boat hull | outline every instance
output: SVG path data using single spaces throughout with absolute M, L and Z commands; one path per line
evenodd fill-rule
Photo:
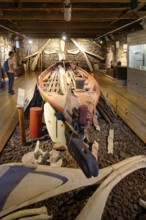
M 91 152 L 86 146 L 84 142 L 84 135 L 88 124 L 93 121 L 93 118 L 99 98 L 100 94 L 100 90 L 98 84 L 94 78 L 88 73 L 84 70 L 79 67 L 69 63 L 65 61 L 61 61 L 53 65 L 40 74 L 38 81 L 38 87 L 41 95 L 46 102 L 44 106 L 44 117 L 46 124 L 47 129 L 52 141 L 56 142 L 60 142 L 67 147 L 69 152 L 75 160 L 87 178 L 91 178 L 93 176 L 97 176 L 99 168 L 96 159 Z
M 78 109 L 82 105 L 86 105 L 87 107 L 88 115 L 88 119 L 92 118 L 96 108 L 100 95 L 100 89 L 98 84 L 92 75 L 87 72 L 79 67 L 66 61 L 61 61 L 49 67 L 44 71 L 41 73 L 38 79 L 38 88 L 42 97 L 46 101 L 51 105 L 58 111 L 59 111 L 64 114 L 64 116 L 67 121 L 72 121 L 71 116 L 73 113 L 73 109 Z

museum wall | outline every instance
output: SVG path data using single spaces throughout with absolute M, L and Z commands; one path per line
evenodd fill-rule
M 105 46 L 106 55 L 105 60 L 107 67 L 110 67 L 111 65 L 111 61 L 114 61 L 112 62 L 115 66 L 120 61 L 122 66 L 127 66 L 127 34 L 122 32 L 117 34 L 112 35 L 112 40 L 110 36 L 107 38 L 106 44 L 105 42 L 106 48 Z
M 9 51 L 12 50 L 13 50 L 13 41 L 7 36 L 9 35 L 0 35 L 0 65 L 2 66 L 3 63 L 8 56 Z
M 92 65 L 94 70 L 94 67 L 101 69 L 105 69 L 106 67 L 110 67 L 111 61 L 116 65 L 118 61 L 121 61 L 122 65 L 127 66 L 127 55 L 126 51 L 124 47 L 127 42 L 127 37 L 123 34 L 118 35 L 114 34 L 114 39 L 109 38 L 108 42 L 105 39 L 101 45 L 96 41 L 92 39 L 83 39 L 81 38 L 75 39 L 79 46 L 88 52 L 98 55 L 105 59 L 103 60 L 98 58 L 94 56 L 87 53 L 83 54 L 73 42 L 69 38 L 65 42 L 65 47 L 64 51 L 66 60 L 68 60 L 78 65 L 87 70 L 89 70 L 88 64 L 87 64 L 85 56 L 87 56 Z M 39 39 L 37 38 L 31 39 L 32 43 L 29 43 L 29 39 L 24 38 L 24 39 L 16 37 L 9 33 L 10 34 L 0 36 L 0 64 L 2 65 L 4 61 L 8 56 L 8 52 L 11 50 L 15 50 L 16 54 L 15 59 L 15 65 L 17 66 L 21 65 L 22 62 L 26 56 L 36 53 L 41 50 L 41 49 L 48 40 L 49 39 Z M 42 55 L 41 60 L 39 59 L 37 64 L 36 69 L 44 69 L 51 65 L 59 60 L 59 56 L 61 53 L 61 39 L 55 38 L 56 39 L 51 39 L 47 46 L 43 51 Z M 36 56 L 30 57 L 30 66 Z
M 19 38 L 11 34 L 6 34 L 4 35 L 0 35 L 0 66 L 2 66 L 5 60 L 9 57 L 8 55 L 10 51 L 12 51 L 16 52 L 15 55 L 14 63 L 15 67 L 19 66 L 20 65 L 22 60 L 23 46 L 22 47 L 23 43 L 23 40 L 19 40 Z
M 47 46 L 43 51 L 42 55 L 42 69 L 44 69 L 53 64 L 59 60 L 59 56 L 62 52 L 61 47 L 61 39 L 57 38 L 53 39 L 50 39 L 50 41 Z M 87 70 L 89 70 L 86 60 L 84 55 L 70 39 L 67 39 L 65 42 L 64 55 L 65 53 L 66 60 L 67 60 L 76 64 Z M 104 58 L 105 56 L 104 51 L 103 51 L 101 46 L 91 39 L 82 39 L 78 38 L 80 39 L 75 39 L 78 44 L 87 51 L 91 52 Z M 23 42 L 24 46 L 23 44 L 24 49 L 23 58 L 28 55 L 35 53 L 41 49 L 47 41 L 49 39 L 38 39 L 34 38 L 36 39 L 30 39 L 32 40 L 31 45 L 27 39 L 26 38 Z M 86 53 L 85 53 L 90 61 L 93 67 L 96 63 L 99 67 L 104 64 L 106 64 L 105 63 L 104 59 L 103 61 L 97 58 Z M 39 70 L 41 63 L 41 62 L 38 62 L 37 67 Z M 35 57 L 34 58 L 30 58 L 32 63 Z

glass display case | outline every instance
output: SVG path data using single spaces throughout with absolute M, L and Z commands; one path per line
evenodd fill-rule
M 146 44 L 141 44 L 137 45 L 129 45 L 129 65 L 127 65 L 131 68 L 143 70 L 146 70 Z

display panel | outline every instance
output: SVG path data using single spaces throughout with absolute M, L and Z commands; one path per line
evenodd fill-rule
M 144 70 L 146 70 L 146 44 L 142 44 L 138 45 L 129 45 L 129 64 L 128 66 L 132 68 Z

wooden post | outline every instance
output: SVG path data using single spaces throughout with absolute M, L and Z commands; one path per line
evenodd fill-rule
M 31 61 L 32 57 L 29 57 L 28 60 L 28 70 L 30 74 L 31 71 Z M 28 57 L 31 53 L 31 45 L 30 48 L 28 50 Z
M 29 74 L 31 71 L 31 60 L 32 58 L 30 56 L 29 61 Z
M 21 142 L 22 145 L 25 145 L 26 144 L 26 140 L 25 127 L 24 111 L 24 108 L 23 107 L 19 107 L 18 110 L 19 123 L 20 127 Z
M 41 52 L 41 65 L 40 63 L 41 67 L 41 73 L 42 71 L 42 59 L 43 61 L 42 57 L 43 59 L 43 54 Z
M 30 56 L 27 61 L 27 71 L 30 72 Z M 30 50 L 28 48 L 28 55 L 27 53 L 28 57 L 30 54 Z

